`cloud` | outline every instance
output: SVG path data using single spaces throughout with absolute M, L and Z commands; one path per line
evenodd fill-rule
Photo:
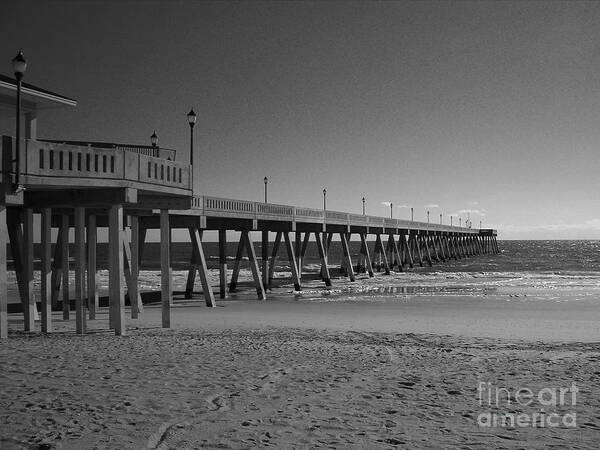
M 388 201 L 384 201 L 380 203 L 383 205 L 386 206 L 390 207 L 389 206 L 393 203 Z
M 570 223 L 572 224 L 565 223 L 547 224 L 525 225 L 518 225 L 510 224 L 498 225 L 497 228 L 507 232 L 525 232 L 558 231 L 595 230 L 600 230 L 600 218 L 591 219 L 581 223 Z
M 436 204 L 428 204 L 423 207 L 428 208 L 437 208 L 440 206 Z

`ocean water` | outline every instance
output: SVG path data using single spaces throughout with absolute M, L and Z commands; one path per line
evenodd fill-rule
M 334 286 L 326 290 L 318 277 L 320 266 L 315 243 L 309 245 L 303 266 L 303 292 L 295 294 L 298 299 L 338 299 L 422 296 L 461 296 L 485 297 L 497 294 L 516 301 L 551 300 L 555 301 L 600 300 L 600 241 L 499 241 L 500 255 L 483 255 L 438 263 L 434 263 L 433 267 L 415 265 L 413 269 L 406 268 L 403 272 L 394 271 L 390 276 L 377 276 L 371 279 L 364 274 L 358 274 L 356 283 L 351 283 L 338 270 L 341 258 L 341 244 L 334 241 L 330 249 L 329 264 Z M 148 243 L 144 248 L 140 276 L 140 290 L 145 291 L 160 290 L 160 249 L 157 243 Z M 190 244 L 174 242 L 171 250 L 175 291 L 184 290 L 191 253 Z M 281 245 L 275 277 L 275 285 L 282 288 L 282 292 L 293 293 L 293 287 L 285 247 Z M 210 271 L 210 278 L 214 288 L 219 284 L 217 242 L 204 242 L 204 249 Z M 107 246 L 101 243 L 98 248 L 99 268 L 98 279 L 100 295 L 106 295 L 108 285 Z M 247 262 L 243 262 L 240 277 L 242 287 L 246 286 L 249 293 L 254 291 L 250 284 L 251 274 Z M 229 243 L 227 249 L 228 264 L 231 271 L 236 248 L 236 243 Z M 360 242 L 351 242 L 350 248 L 353 260 L 357 261 L 360 246 Z M 11 297 L 16 297 L 16 283 L 11 283 Z M 259 244 L 255 243 L 257 256 L 261 258 Z M 35 285 L 39 285 L 39 274 L 36 273 Z M 9 273 L 9 279 L 13 279 L 15 274 Z
M 434 263 L 433 267 L 415 265 L 413 269 L 407 268 L 402 272 L 395 271 L 389 276 L 380 276 L 370 279 L 364 274 L 358 275 L 358 283 L 350 283 L 338 270 L 342 255 L 340 243 L 334 241 L 330 249 L 329 264 L 334 283 L 332 289 L 326 290 L 318 279 L 320 264 L 315 243 L 308 245 L 303 267 L 306 280 L 300 298 L 316 298 L 341 299 L 370 297 L 443 295 L 448 296 L 464 295 L 483 297 L 498 293 L 516 301 L 543 299 L 559 301 L 596 297 L 600 299 L 600 241 L 499 241 L 500 255 L 483 255 L 438 263 Z M 185 270 L 192 254 L 188 243 L 172 243 L 172 263 L 175 285 L 184 287 L 187 274 Z M 280 246 L 276 275 L 276 284 L 291 291 L 291 274 L 285 248 Z M 205 242 L 204 248 L 214 286 L 218 286 L 218 248 L 215 242 Z M 142 269 L 157 269 L 156 264 L 159 259 L 159 246 L 150 243 L 144 253 Z M 158 273 L 150 270 L 144 280 L 146 289 L 159 288 Z M 236 243 L 229 243 L 227 248 L 228 264 L 231 269 L 236 249 Z M 357 261 L 360 248 L 360 242 L 351 242 L 350 247 L 353 261 Z M 242 263 L 241 279 L 250 279 L 251 275 L 247 263 Z M 261 258 L 259 244 L 255 243 L 257 256 Z

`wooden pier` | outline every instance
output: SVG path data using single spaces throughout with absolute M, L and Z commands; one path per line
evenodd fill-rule
M 279 254 L 284 251 L 296 291 L 302 289 L 303 262 L 310 239 L 315 240 L 321 263 L 321 278 L 325 286 L 332 286 L 330 251 L 332 245 L 342 245 L 342 270 L 354 282 L 356 271 L 363 271 L 374 277 L 374 259 L 380 262 L 385 273 L 462 258 L 498 252 L 495 230 L 441 225 L 310 208 L 194 195 L 190 165 L 176 161 L 176 152 L 152 146 L 37 140 L 35 130 L 35 102 L 45 101 L 74 106 L 74 101 L 31 87 L 31 106 L 26 121 L 26 137 L 19 144 L 20 175 L 15 174 L 16 140 L 9 136 L 2 136 L 0 199 L 0 339 L 8 335 L 7 304 L 7 243 L 10 245 L 24 320 L 24 330 L 33 332 L 38 319 L 43 333 L 52 332 L 52 309 L 62 303 L 63 319 L 69 319 L 74 312 L 77 333 L 86 333 L 86 321 L 95 319 L 98 309 L 96 249 L 98 228 L 107 228 L 109 247 L 109 326 L 118 335 L 125 334 L 125 289 L 131 301 L 130 315 L 135 319 L 143 310 L 138 283 L 139 268 L 147 230 L 160 229 L 162 326 L 170 327 L 173 285 L 171 270 L 170 246 L 172 229 L 184 229 L 189 233 L 192 252 L 185 292 L 188 299 L 192 297 L 197 276 L 200 280 L 206 306 L 216 306 L 214 288 L 210 283 L 203 244 L 203 233 L 208 230 L 218 230 L 220 282 L 216 292 L 219 299 L 236 290 L 241 264 L 249 264 L 258 299 L 266 300 Z M 226 231 L 238 231 L 240 236 L 230 279 L 226 259 Z M 40 290 L 34 293 L 34 224 L 39 224 L 40 248 Z M 70 311 L 69 284 L 70 248 L 74 250 L 75 311 Z M 348 244 L 352 237 L 362 242 L 358 261 L 353 261 Z M 261 234 L 260 256 L 256 254 L 251 231 Z M 276 236 L 271 246 L 269 232 Z M 57 239 L 52 243 L 53 228 Z

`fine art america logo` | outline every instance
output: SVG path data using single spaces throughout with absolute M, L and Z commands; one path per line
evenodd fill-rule
M 480 427 L 525 427 L 540 428 L 549 427 L 576 428 L 576 414 L 574 410 L 576 405 L 578 389 L 574 382 L 570 387 L 545 387 L 536 391 L 526 387 L 511 390 L 503 387 L 494 386 L 493 383 L 480 381 L 477 388 L 479 405 L 490 409 L 479 414 L 476 421 Z M 515 410 L 527 408 L 534 412 L 516 411 Z M 495 412 L 491 410 L 498 410 L 501 412 Z

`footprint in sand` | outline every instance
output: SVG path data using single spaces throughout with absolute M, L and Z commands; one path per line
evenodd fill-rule
M 260 377 L 264 382 L 259 389 L 259 392 L 268 394 L 269 393 L 275 391 L 274 386 L 285 376 L 290 374 L 292 370 L 290 366 L 273 370 L 266 374 Z
M 226 399 L 225 399 L 219 394 L 214 394 L 206 397 L 205 401 L 209 404 L 209 408 L 213 411 L 227 411 L 231 409 Z

